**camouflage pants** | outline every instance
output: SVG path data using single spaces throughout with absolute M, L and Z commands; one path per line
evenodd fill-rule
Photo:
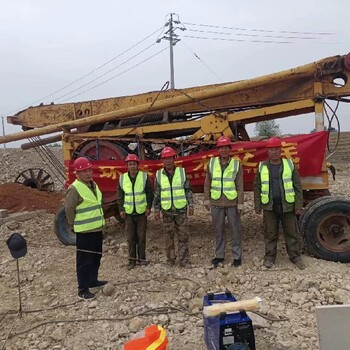
M 165 238 L 165 247 L 167 259 L 168 261 L 175 262 L 176 258 L 175 249 L 175 244 L 174 240 L 175 238 L 175 234 L 177 234 L 178 244 L 178 258 L 180 263 L 185 263 L 189 262 L 189 251 L 188 238 L 187 217 L 187 213 L 180 213 L 182 214 L 171 215 L 163 214 L 163 219 Z

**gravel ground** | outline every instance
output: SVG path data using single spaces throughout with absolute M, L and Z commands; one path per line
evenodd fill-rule
M 210 269 L 210 263 L 214 250 L 214 242 L 210 218 L 202 205 L 202 195 L 196 195 L 196 214 L 189 220 L 191 269 L 164 266 L 164 260 L 162 226 L 151 217 L 149 221 L 147 253 L 151 262 L 150 266 L 136 268 L 130 272 L 126 270 L 127 250 L 124 228 L 113 219 L 108 220 L 104 243 L 104 254 L 100 272 L 101 278 L 111 281 L 104 289 L 97 292 L 97 298 L 92 301 L 79 301 L 77 297 L 74 247 L 65 247 L 56 238 L 53 229 L 54 215 L 42 213 L 39 218 L 18 224 L 13 222 L 0 226 L 0 346 L 6 349 L 122 349 L 124 344 L 132 335 L 151 323 L 161 324 L 166 328 L 172 350 L 206 349 L 203 339 L 203 325 L 201 314 L 202 299 L 206 292 L 218 292 L 230 289 L 239 301 L 257 296 L 263 298 L 262 317 L 253 314 L 257 349 L 261 350 L 306 349 L 313 350 L 319 348 L 314 306 L 350 303 L 350 277 L 348 273 L 349 264 L 335 263 L 304 256 L 307 269 L 301 272 L 289 262 L 281 236 L 276 267 L 267 271 L 262 265 L 264 248 L 261 220 L 252 210 L 252 194 L 247 192 L 245 209 L 242 219 L 244 250 L 242 267 L 235 269 L 230 266 L 231 253 L 227 251 L 227 265 L 217 269 Z M 21 276 L 22 303 L 24 312 L 22 317 L 17 317 L 18 303 L 18 288 L 15 262 L 9 253 L 4 240 L 14 231 L 23 233 L 28 241 L 28 255 L 19 261 Z M 40 166 L 34 152 L 25 154 L 19 150 L 8 150 L 0 154 L 3 165 L 0 174 L 0 184 L 11 180 L 17 172 L 34 163 Z M 331 180 L 331 193 L 350 198 L 350 185 L 348 181 L 349 163 L 337 165 L 338 173 L 336 181 Z

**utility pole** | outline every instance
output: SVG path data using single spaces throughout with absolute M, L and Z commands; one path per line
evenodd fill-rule
M 170 18 L 169 19 L 165 24 L 165 26 L 170 28 L 164 33 L 166 34 L 162 37 L 157 39 L 157 43 L 160 43 L 163 39 L 169 41 L 170 53 L 170 88 L 173 89 L 175 88 L 174 69 L 174 52 L 173 47 L 182 39 L 179 39 L 177 34 L 174 32 L 178 29 L 185 31 L 186 29 L 181 23 L 178 15 L 174 13 L 170 13 Z M 177 16 L 177 20 L 174 20 L 174 16 Z M 176 26 L 179 25 L 181 26 Z
M 169 26 L 169 30 L 170 54 L 170 88 L 173 89 L 175 88 L 174 75 L 174 64 L 173 51 L 173 47 L 176 43 L 174 40 L 175 33 L 173 31 L 173 13 L 171 13 L 170 16 Z
M 2 133 L 4 137 L 5 135 L 5 127 L 4 120 L 4 116 L 1 117 L 2 121 Z M 6 149 L 6 143 L 4 143 L 3 146 L 4 149 Z

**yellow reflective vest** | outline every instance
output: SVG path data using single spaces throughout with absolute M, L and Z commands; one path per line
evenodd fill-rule
M 168 210 L 172 208 L 172 203 L 176 209 L 182 209 L 186 207 L 187 201 L 184 186 L 186 180 L 186 176 L 185 169 L 181 167 L 176 167 L 174 173 L 171 185 L 167 175 L 162 173 L 164 169 L 157 170 L 156 177 L 158 183 L 160 187 L 160 191 L 161 207 L 164 210 Z
M 120 176 L 119 181 L 121 187 L 124 192 L 124 207 L 126 214 L 132 214 L 135 208 L 137 214 L 141 214 L 145 213 L 147 206 L 147 202 L 145 190 L 147 178 L 147 174 L 142 171 L 138 171 L 135 181 L 134 186 L 132 182 L 128 173 L 125 173 Z
M 286 203 L 295 203 L 295 192 L 294 190 L 292 176 L 294 168 L 294 162 L 290 159 L 282 159 L 283 170 L 282 175 L 282 180 Z M 261 202 L 266 205 L 269 201 L 270 191 L 270 176 L 268 167 L 266 162 L 260 162 L 259 166 L 259 170 L 261 182 Z
M 210 189 L 211 199 L 218 200 L 223 193 L 228 200 L 233 200 L 237 197 L 237 193 L 235 180 L 239 169 L 240 163 L 238 160 L 231 158 L 223 173 L 219 157 L 215 157 L 210 159 L 208 168 L 210 173 L 211 179 L 211 187 Z
M 95 229 L 102 229 L 105 223 L 104 214 L 102 208 L 102 194 L 97 185 L 95 183 L 96 195 L 94 193 L 89 186 L 88 186 L 81 181 L 75 180 L 71 186 L 74 186 L 82 199 L 84 201 L 76 207 L 73 228 L 76 233 L 94 230 Z

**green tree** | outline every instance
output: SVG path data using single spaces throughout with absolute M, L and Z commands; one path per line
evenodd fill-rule
M 279 125 L 280 124 L 277 124 L 275 120 L 267 120 L 269 121 L 264 121 L 256 123 L 255 128 L 255 132 L 257 136 L 265 137 L 269 137 L 281 135 L 281 131 Z

